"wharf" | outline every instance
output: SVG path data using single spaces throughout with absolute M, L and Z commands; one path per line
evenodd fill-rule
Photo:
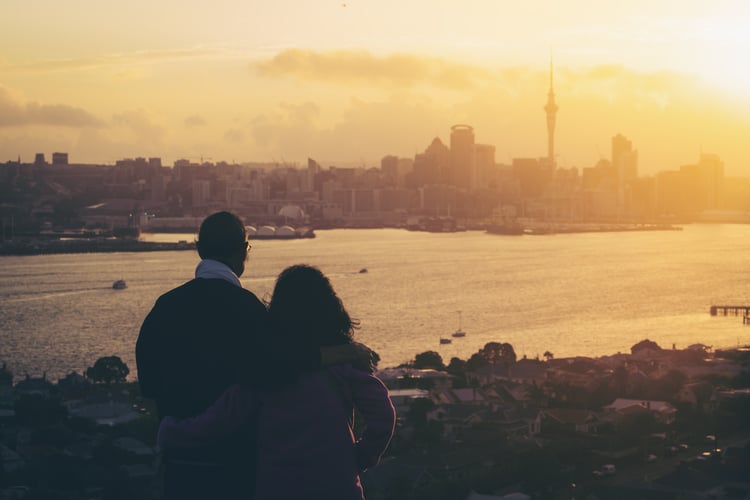
M 710 315 L 715 316 L 721 312 L 725 316 L 732 314 L 738 316 L 741 312 L 744 317 L 750 316 L 750 306 L 745 305 L 741 306 L 733 305 L 712 305 L 710 308 Z

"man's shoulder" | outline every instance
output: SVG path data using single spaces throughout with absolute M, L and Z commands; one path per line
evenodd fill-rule
M 244 303 L 262 306 L 262 303 L 255 294 L 248 290 L 230 283 L 221 279 L 208 279 L 196 278 L 166 292 L 160 296 L 157 302 L 166 303 L 176 302 L 183 303 L 187 298 L 200 299 L 208 296 L 225 300 L 236 300 Z

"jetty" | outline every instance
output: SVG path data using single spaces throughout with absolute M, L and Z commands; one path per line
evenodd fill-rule
M 736 315 L 740 315 L 741 312 L 744 317 L 750 316 L 750 306 L 746 305 L 739 306 L 733 305 L 712 305 L 710 308 L 710 315 L 715 316 L 721 312 L 722 315 L 726 316 L 731 314 Z

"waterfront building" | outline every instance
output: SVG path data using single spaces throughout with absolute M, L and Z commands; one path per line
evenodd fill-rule
M 210 200 L 210 181 L 206 180 L 194 180 L 192 183 L 192 207 L 197 208 L 206 207 Z
M 475 172 L 472 185 L 472 190 L 486 189 L 489 185 L 489 183 L 495 169 L 495 146 L 483 144 L 475 144 L 474 148 Z
M 458 124 L 451 127 L 450 146 L 450 164 L 446 181 L 450 184 L 454 186 L 466 189 L 472 188 L 475 183 L 475 139 L 473 126 Z
M 611 162 L 616 180 L 618 216 L 619 218 L 632 216 L 632 184 L 637 179 L 638 161 L 638 152 L 632 148 L 632 142 L 621 134 L 617 134 L 612 138 L 611 155 Z
M 62 152 L 54 152 L 52 155 L 52 165 L 58 166 L 59 165 L 68 165 L 68 153 Z
M 632 142 L 620 133 L 612 137 L 611 146 L 611 162 L 615 169 L 619 184 L 625 184 L 637 178 L 638 174 L 638 151 L 633 149 Z
M 414 191 L 408 189 L 388 187 L 378 191 L 378 209 L 383 212 L 402 210 L 407 210 L 415 207 L 414 201 L 416 197 Z
M 695 220 L 703 211 L 719 208 L 722 200 L 722 193 L 724 180 L 723 163 L 717 155 L 707 154 L 702 154 L 697 163 L 692 165 L 684 165 L 677 171 L 664 171 L 659 173 L 656 178 L 657 204 L 657 214 L 673 216 L 683 220 Z
M 443 184 L 438 184 L 434 185 L 426 185 L 419 189 L 420 197 L 420 209 L 424 212 L 433 215 L 455 215 L 458 203 L 458 195 L 456 187 Z
M 450 151 L 437 136 L 424 152 L 415 156 L 412 173 L 412 184 L 416 187 L 421 187 L 428 184 L 438 184 L 442 182 L 447 173 L 448 165 L 450 161 Z
M 410 158 L 402 158 L 392 155 L 387 155 L 381 159 L 381 171 L 385 186 L 390 187 L 397 187 L 401 188 L 405 187 L 407 175 L 409 175 L 413 170 L 414 160 Z

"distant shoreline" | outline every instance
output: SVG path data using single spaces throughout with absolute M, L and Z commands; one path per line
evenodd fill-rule
M 130 238 L 85 238 L 57 239 L 25 237 L 12 240 L 0 242 L 0 256 L 22 256 L 58 254 L 171 251 L 195 250 L 195 241 L 163 242 L 144 241 Z M 521 234 L 532 235 L 546 235 L 603 232 L 665 231 L 672 230 L 682 230 L 682 227 L 669 224 L 628 224 L 606 223 L 576 223 L 554 224 L 529 224 Z M 313 237 L 307 234 L 287 237 L 260 235 L 249 236 L 254 240 L 292 240 Z M 332 229 L 361 229 L 349 227 L 329 228 Z M 432 231 L 415 230 L 422 232 L 436 232 Z M 466 230 L 447 231 L 457 232 Z
M 71 239 L 67 240 L 49 239 L 27 239 L 11 240 L 13 241 L 0 242 L 0 256 L 22 256 L 56 254 L 106 253 L 123 252 L 140 252 L 163 251 L 194 250 L 195 246 L 194 242 L 149 242 L 132 239 L 105 238 L 97 239 Z
M 604 232 L 620 232 L 643 231 L 679 231 L 683 229 L 682 227 L 666 223 L 643 223 L 639 224 L 633 223 L 536 223 L 525 226 L 526 234 L 566 234 L 581 233 Z

